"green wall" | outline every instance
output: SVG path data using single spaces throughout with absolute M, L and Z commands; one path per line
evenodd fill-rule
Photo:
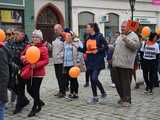
M 13 9 L 19 9 L 24 10 L 24 26 L 25 32 L 28 36 L 31 41 L 31 35 L 34 29 L 35 29 L 34 16 L 34 0 L 24 0 L 24 2 L 23 4 L 23 0 L 0 0 L 0 8 Z
M 24 15 L 25 19 L 24 17 L 25 27 L 25 32 L 28 36 L 31 41 L 31 35 L 34 29 L 35 29 L 34 16 L 34 0 L 25 0 L 25 4 Z

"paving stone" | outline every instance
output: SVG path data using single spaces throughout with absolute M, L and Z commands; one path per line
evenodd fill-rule
M 148 95 L 144 94 L 144 86 L 141 86 L 141 88 L 137 90 L 134 89 L 134 83 L 133 81 L 132 88 L 132 106 L 128 108 L 124 108 L 119 106 L 117 102 L 119 99 L 115 88 L 113 88 L 109 87 L 110 81 L 111 83 L 109 71 L 107 69 L 102 71 L 100 75 L 100 79 L 102 82 L 106 91 L 107 91 L 107 97 L 105 101 L 105 105 L 95 104 L 97 105 L 89 105 L 88 106 L 87 101 L 92 95 L 91 88 L 83 88 L 85 81 L 84 73 L 83 72 L 79 78 L 80 89 L 79 87 L 79 97 L 81 97 L 77 100 L 72 101 L 68 101 L 64 98 L 60 99 L 54 96 L 54 95 L 57 91 L 58 85 L 57 87 L 57 82 L 55 77 L 53 64 L 49 66 L 47 66 L 47 76 L 44 78 L 41 89 L 41 96 L 42 100 L 47 104 L 42 108 L 42 111 L 32 118 L 28 118 L 27 115 L 30 111 L 32 107 L 33 101 L 30 96 L 27 95 L 31 101 L 31 104 L 26 107 L 22 112 L 22 113 L 15 115 L 12 114 L 13 106 L 9 105 L 8 106 L 6 114 L 6 120 L 160 120 L 160 89 L 156 88 L 153 95 Z M 139 81 L 142 80 L 142 76 L 141 71 L 138 71 L 138 75 L 137 77 Z

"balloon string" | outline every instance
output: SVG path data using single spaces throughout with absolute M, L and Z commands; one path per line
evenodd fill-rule
M 31 68 L 31 85 L 32 87 L 33 75 L 33 65 Z

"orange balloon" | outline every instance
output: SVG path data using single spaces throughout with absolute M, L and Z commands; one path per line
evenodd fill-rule
M 0 42 L 4 42 L 4 41 L 6 37 L 6 36 L 5 32 L 1 29 L 0 30 Z
M 144 37 L 149 36 L 151 31 L 149 27 L 147 26 L 145 27 L 143 27 L 142 32 L 142 34 Z
M 77 78 L 80 74 L 80 68 L 78 67 L 72 67 L 69 71 L 69 73 L 70 77 L 75 78 Z
M 160 26 L 156 28 L 156 32 L 159 36 L 160 35 Z
M 27 49 L 25 57 L 26 57 L 27 61 L 31 64 L 35 64 L 40 58 L 40 52 L 39 48 L 35 47 L 36 46 L 32 46 Z

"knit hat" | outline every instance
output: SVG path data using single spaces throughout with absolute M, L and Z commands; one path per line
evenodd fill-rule
M 64 32 L 69 33 L 72 35 L 73 35 L 73 31 L 69 28 L 65 28 L 64 31 Z
M 32 33 L 32 36 L 34 36 L 38 37 L 43 40 L 43 34 L 41 30 L 36 30 L 38 29 L 34 30 Z

